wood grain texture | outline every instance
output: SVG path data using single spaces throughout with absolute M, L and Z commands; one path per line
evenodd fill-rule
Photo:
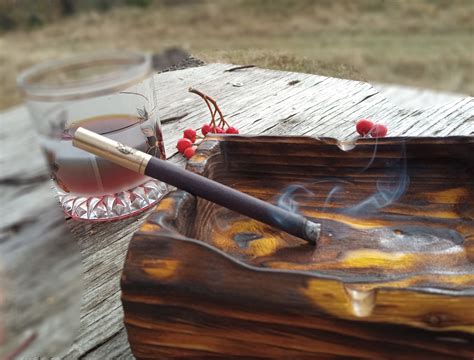
M 400 276 L 406 273 L 424 272 L 435 278 L 451 271 L 458 275 L 471 271 L 470 263 L 474 258 L 474 174 L 474 141 L 472 137 L 362 139 L 355 142 L 343 142 L 333 139 L 285 138 L 263 137 L 256 138 L 236 137 L 220 142 L 220 146 L 205 144 L 200 152 L 187 165 L 192 170 L 260 198 L 288 206 L 321 223 L 324 229 L 317 251 L 298 251 L 301 241 L 283 236 L 265 238 L 269 228 L 201 201 L 207 207 L 197 215 L 197 222 L 208 225 L 196 228 L 195 235 L 227 252 L 252 263 L 267 267 L 292 268 L 291 258 L 298 257 L 298 269 L 305 270 L 311 269 L 337 273 L 345 268 L 365 275 L 367 281 L 380 281 L 383 275 Z M 466 277 L 468 284 L 474 285 L 474 279 Z M 376 265 L 366 266 L 365 261 L 374 261 Z M 371 248 L 382 251 L 378 256 Z
M 175 143 L 186 127 L 200 127 L 208 118 L 207 109 L 197 97 L 187 92 L 189 86 L 195 87 L 216 98 L 226 117 L 244 133 L 255 134 L 332 136 L 340 139 L 353 137 L 354 122 L 360 117 L 370 116 L 387 122 L 391 135 L 468 135 L 474 132 L 474 106 L 472 98 L 457 99 L 449 106 L 426 110 L 398 107 L 386 99 L 385 95 L 366 83 L 311 75 L 254 68 L 242 69 L 230 72 L 224 71 L 236 66 L 229 64 L 210 64 L 200 67 L 163 73 L 155 76 L 160 102 L 158 111 L 162 120 L 167 153 L 170 161 L 184 166 L 185 162 L 182 157 L 176 154 Z M 71 359 L 82 358 L 101 359 L 111 357 L 124 358 L 132 357 L 123 327 L 123 314 L 120 302 L 119 278 L 130 238 L 147 217 L 148 213 L 139 217 L 115 223 L 87 225 L 67 220 L 68 225 L 79 241 L 85 274 L 80 329 L 75 343 L 71 348 L 67 357 Z M 41 221 L 29 222 L 30 218 L 36 218 L 40 212 L 46 213 L 46 208 L 57 211 L 48 194 L 33 185 L 43 177 L 37 175 L 44 163 L 39 148 L 29 146 L 30 142 L 35 140 L 26 109 L 22 107 L 1 114 L 1 155 L 14 156 L 19 161 L 2 162 L 2 203 L 9 204 L 17 198 L 24 185 L 42 206 L 27 212 L 20 207 L 11 207 L 18 210 L 1 212 L 5 226 L 1 233 L 13 241 L 16 235 L 10 231 L 6 219 L 10 225 L 24 222 L 34 234 L 53 231 L 40 226 Z M 164 349 L 163 354 L 176 354 L 173 350 Z M 21 128 L 21 137 L 16 131 Z
M 307 289 L 314 280 L 306 275 L 295 276 L 284 272 L 278 273 L 267 270 L 258 271 L 241 265 L 231 258 L 195 241 L 163 236 L 158 242 L 154 235 L 140 234 L 136 238 L 143 246 L 136 247 L 127 260 L 127 265 L 141 267 L 142 271 L 126 271 L 123 280 L 124 287 L 123 300 L 125 312 L 125 321 L 135 356 L 139 358 L 157 358 L 161 351 L 172 350 L 173 355 L 165 358 L 200 356 L 202 352 L 223 358 L 230 356 L 238 356 L 254 358 L 297 358 L 303 356 L 316 358 L 320 355 L 363 358 L 446 358 L 467 357 L 472 355 L 472 336 L 459 332 L 433 332 L 418 330 L 402 325 L 369 324 L 363 321 L 349 321 L 329 318 L 325 310 L 315 305 L 303 292 L 294 292 L 298 289 Z M 340 289 L 330 280 L 318 282 L 315 290 L 328 302 L 335 301 Z M 159 260 L 148 257 L 144 253 L 151 250 L 160 254 Z M 141 261 L 147 258 L 146 268 Z M 387 295 L 403 296 L 395 292 Z
M 290 204 L 307 217 L 322 224 L 322 235 L 316 248 L 296 238 L 179 190 L 170 193 L 132 239 L 122 278 L 122 295 L 126 327 L 134 354 L 139 358 L 172 358 L 211 355 L 262 358 L 291 358 L 324 356 L 370 358 L 432 358 L 469 357 L 474 355 L 474 314 L 471 310 L 474 297 L 474 267 L 472 254 L 474 233 L 474 137 L 361 139 L 354 142 L 341 142 L 332 138 L 208 136 L 188 165 L 188 169 L 263 199 L 284 205 Z M 171 349 L 175 352 L 165 356 L 162 351 Z

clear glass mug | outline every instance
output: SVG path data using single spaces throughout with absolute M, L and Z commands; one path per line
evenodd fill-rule
M 72 146 L 72 134 L 77 127 L 81 126 L 162 159 L 166 159 L 161 128 L 157 112 L 157 101 L 152 76 L 152 61 L 150 55 L 132 52 L 110 52 L 84 55 L 65 60 L 52 61 L 37 65 L 23 72 L 17 79 L 18 85 L 26 97 L 26 103 L 46 154 L 62 207 L 66 214 L 77 220 L 94 221 L 107 221 L 119 219 L 137 214 L 154 205 L 167 191 L 167 185 L 126 169 Z

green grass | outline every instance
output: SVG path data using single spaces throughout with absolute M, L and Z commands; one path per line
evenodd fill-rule
M 15 85 L 15 76 L 19 71 L 40 61 L 87 51 L 122 48 L 136 48 L 157 52 L 169 46 L 180 46 L 208 62 L 216 61 L 258 65 L 264 67 L 370 81 L 396 83 L 474 95 L 474 1 L 468 0 L 349 0 L 297 0 L 207 0 L 181 1 L 181 5 L 170 6 L 168 1 L 157 1 L 148 8 L 118 7 L 106 12 L 85 11 L 73 17 L 62 19 L 52 16 L 44 26 L 29 30 L 25 28 L 3 34 L 0 38 L 0 80 L 2 93 L 0 109 L 22 101 Z

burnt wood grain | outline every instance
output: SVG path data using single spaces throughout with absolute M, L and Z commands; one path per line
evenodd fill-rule
M 206 138 L 188 164 L 188 169 L 265 200 L 286 206 L 322 224 L 322 237 L 316 248 L 298 239 L 179 190 L 173 191 L 163 200 L 131 241 L 121 282 L 126 328 L 133 353 L 138 358 L 295 358 L 299 359 L 330 358 L 471 358 L 474 354 L 474 315 L 472 311 L 474 296 L 474 137 L 361 139 L 344 143 L 333 138 L 214 136 Z

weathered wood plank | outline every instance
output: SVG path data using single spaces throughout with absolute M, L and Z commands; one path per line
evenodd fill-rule
M 375 89 L 381 93 L 387 100 L 393 103 L 393 105 L 402 109 L 413 110 L 422 110 L 439 107 L 454 102 L 459 101 L 468 96 L 464 94 L 436 91 L 428 89 L 390 84 L 372 83 Z
M 419 128 L 423 129 L 423 135 L 437 135 L 436 131 L 441 127 L 444 131 L 438 135 L 454 135 L 467 134 L 456 131 L 473 115 L 472 98 L 464 98 L 439 107 L 422 111 L 401 109 L 396 107 L 367 83 L 337 79 L 333 79 L 312 75 L 281 72 L 255 68 L 244 69 L 232 72 L 225 72 L 231 65 L 216 64 L 195 70 L 191 69 L 170 73 L 157 76 L 158 91 L 161 99 L 172 98 L 173 102 L 160 106 L 161 115 L 165 118 L 182 114 L 189 114 L 178 121 L 164 124 L 164 129 L 170 142 L 174 144 L 185 127 L 199 127 L 208 116 L 206 107 L 202 104 L 200 99 L 185 92 L 189 86 L 195 87 L 216 98 L 228 119 L 245 133 L 258 134 L 263 132 L 273 134 L 327 136 L 346 138 L 354 136 L 354 124 L 360 117 L 368 117 L 387 124 L 389 128 L 389 135 L 420 135 Z M 168 149 L 168 156 L 175 149 Z M 292 81 L 300 81 L 293 85 L 289 85 Z
M 5 331 L 5 339 L 0 338 L 0 342 L 5 341 L 0 347 L 0 359 L 14 351 L 32 334 L 36 336 L 20 355 L 29 358 L 39 355 L 52 356 L 67 350 L 74 340 L 79 323 L 82 269 L 80 255 L 77 244 L 64 223 L 64 217 L 51 190 L 46 162 L 41 155 L 39 146 L 24 109 L 20 108 L 11 112 L 2 114 L 0 132 L 1 146 L 0 199 L 0 295 L 3 299 L 0 305 L 0 332 Z
M 124 220 L 120 222 L 95 224 L 87 224 L 68 221 L 73 233 L 79 241 L 80 248 L 83 256 L 85 289 L 83 295 L 83 305 L 81 311 L 81 326 L 78 333 L 77 340 L 68 353 L 67 358 L 74 359 L 93 352 L 97 352 L 101 344 L 107 344 L 108 351 L 115 344 L 127 351 L 128 342 L 119 346 L 121 337 L 115 337 L 123 327 L 123 314 L 120 299 L 119 281 L 125 256 L 131 236 L 148 215 L 144 214 L 137 217 Z
M 189 127 L 198 128 L 209 119 L 208 111 L 202 100 L 186 91 L 190 86 L 200 89 L 217 100 L 227 119 L 243 133 L 255 134 L 330 136 L 340 138 L 354 137 L 354 122 L 361 117 L 370 117 L 387 123 L 391 135 L 434 135 L 471 134 L 473 130 L 472 97 L 438 109 L 411 110 L 397 108 L 373 87 L 366 83 L 311 75 L 251 68 L 225 72 L 234 65 L 224 64 L 213 64 L 201 67 L 163 73 L 156 76 L 159 103 L 159 111 L 163 124 L 167 154 L 172 162 L 184 165 L 183 157 L 176 155 L 175 145 L 183 130 Z M 83 258 L 85 288 L 81 316 L 81 326 L 75 343 L 69 351 L 67 358 L 104 358 L 111 354 L 128 358 L 130 352 L 123 328 L 119 286 L 119 279 L 128 243 L 132 234 L 146 218 L 145 214 L 136 218 L 108 224 L 83 224 L 69 220 L 68 224 L 79 242 Z M 0 179 L 29 179 L 41 169 L 42 160 L 38 149 L 31 151 L 28 145 L 35 136 L 28 122 L 27 114 L 24 108 L 19 108 L 8 115 L 16 120 L 6 128 L 2 140 L 2 153 L 6 139 L 17 155 L 29 164 L 30 172 L 25 172 L 15 163 L 9 163 Z M 25 211 L 5 215 L 5 219 L 12 224 L 24 217 Z M 15 201 L 17 188 L 13 191 L 8 191 L 5 200 Z M 37 197 L 42 201 L 48 196 L 44 194 Z

